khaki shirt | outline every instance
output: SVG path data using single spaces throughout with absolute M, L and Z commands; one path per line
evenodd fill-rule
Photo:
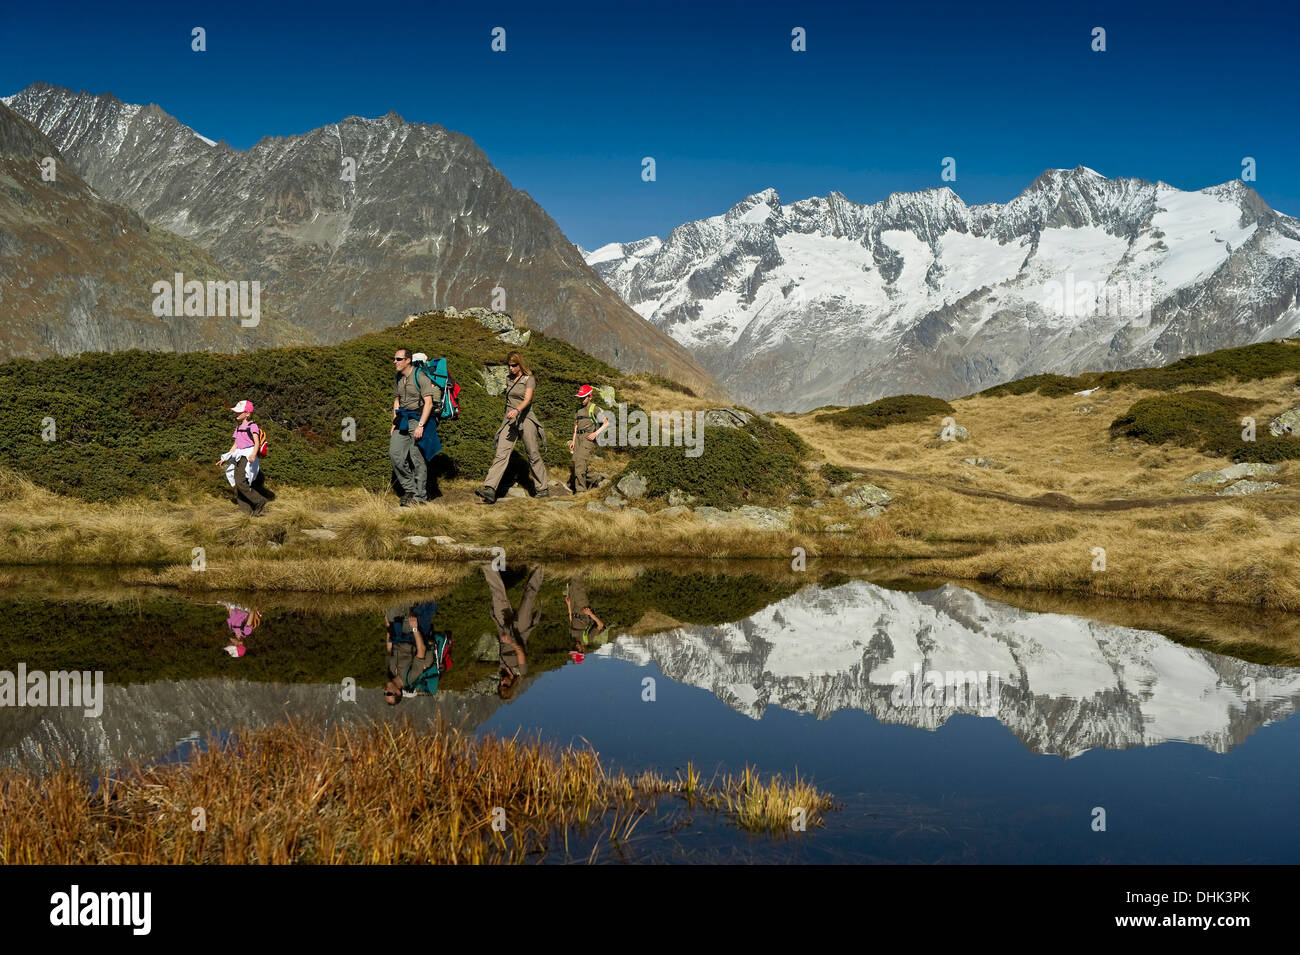
M 422 398 L 426 396 L 433 398 L 436 405 L 438 397 L 437 389 L 427 375 L 423 374 L 419 375 L 419 383 L 417 388 L 415 371 L 413 367 L 409 374 L 400 374 L 396 376 L 394 392 L 400 408 L 413 412 L 422 412 Z
M 506 393 L 507 409 L 518 409 L 521 405 L 527 392 L 530 387 L 535 389 L 536 385 L 534 375 L 522 375 L 511 384 L 508 379 Z M 530 403 L 527 415 L 531 415 L 533 408 L 533 403 Z M 536 398 L 534 393 L 534 403 Z

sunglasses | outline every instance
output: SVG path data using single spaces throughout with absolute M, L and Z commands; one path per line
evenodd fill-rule
M 396 357 L 392 360 L 395 362 L 402 362 L 407 360 L 409 359 L 398 357 Z
M 515 368 L 516 368 L 520 367 L 518 363 L 509 363 L 508 367 Z

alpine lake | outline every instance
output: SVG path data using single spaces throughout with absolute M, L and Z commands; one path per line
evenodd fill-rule
M 344 598 L 228 593 L 189 598 L 169 590 L 117 587 L 110 577 L 18 574 L 0 594 L 0 666 L 21 698 L 16 672 L 50 674 L 44 698 L 8 699 L 0 711 L 0 766 L 46 772 L 63 763 L 96 774 L 134 763 L 173 761 L 246 730 L 293 718 L 302 725 L 440 719 L 474 733 L 530 737 L 596 750 L 605 766 L 635 771 L 774 774 L 809 780 L 836 800 L 819 825 L 770 835 L 744 832 L 722 814 L 663 797 L 627 840 L 610 849 L 599 826 L 557 836 L 538 862 L 1079 863 L 1215 864 L 1300 862 L 1300 653 L 1300 616 L 1226 607 L 1053 596 L 909 577 L 894 565 L 810 565 L 804 574 L 764 563 L 676 562 L 479 566 L 446 592 Z M 411 617 L 438 637 L 442 664 L 436 686 L 389 704 L 387 627 Z M 100 698 L 59 706 L 56 673 L 102 676 Z M 565 598 L 570 592 L 592 611 L 572 625 Z

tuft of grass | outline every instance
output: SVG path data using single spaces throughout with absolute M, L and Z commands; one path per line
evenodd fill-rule
M 693 389 L 676 381 L 659 374 L 651 372 L 639 372 L 628 377 L 630 382 L 643 382 L 665 390 L 679 393 L 692 398 L 699 397 Z
M 243 558 L 229 561 L 208 561 L 204 571 L 194 570 L 191 564 L 170 565 L 157 570 L 139 569 L 122 573 L 122 581 L 135 585 L 172 587 L 184 592 L 231 591 L 288 591 L 327 594 L 351 594 L 393 591 L 424 587 L 441 587 L 455 582 L 469 572 L 470 565 L 463 563 L 344 558 L 318 559 Z
M 555 848 L 557 834 L 571 827 L 588 830 L 613 814 L 609 840 L 620 851 L 641 813 L 660 798 L 680 795 L 721 809 L 741 828 L 777 832 L 790 807 L 807 807 L 807 824 L 817 826 L 832 800 L 804 782 L 762 781 L 748 769 L 741 779 L 726 778 L 705 787 L 646 773 L 634 778 L 604 769 L 593 751 L 531 740 L 470 737 L 441 723 L 420 727 L 405 722 L 340 726 L 326 732 L 291 722 L 235 735 L 226 745 L 214 745 L 182 764 L 134 766 L 94 783 L 65 768 L 45 777 L 22 770 L 0 770 L 0 864 L 277 864 L 522 863 Z M 190 808 L 204 806 L 207 828 L 194 832 Z M 503 832 L 492 827 L 501 808 L 510 822 Z

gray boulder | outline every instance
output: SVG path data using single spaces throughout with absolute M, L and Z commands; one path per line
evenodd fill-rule
M 729 511 L 707 506 L 698 508 L 694 511 L 696 518 L 710 524 L 725 526 L 753 526 L 763 529 L 788 529 L 793 513 L 789 508 L 780 510 L 749 505 Z
M 753 419 L 753 415 L 741 409 L 728 407 L 708 410 L 704 413 L 703 424 L 706 427 L 740 428 Z
M 696 497 L 674 487 L 668 492 L 667 499 L 669 505 L 673 507 L 688 505 L 697 501 Z
M 1220 496 L 1240 496 L 1256 494 L 1280 488 L 1282 486 L 1275 482 L 1260 482 L 1248 480 L 1240 480 L 1216 493 Z
M 969 432 L 963 425 L 954 425 L 952 429 L 952 438 L 945 438 L 945 430 L 947 429 L 942 428 L 935 433 L 935 437 L 941 440 L 947 440 L 966 441 L 969 437 Z
M 864 484 L 844 494 L 843 499 L 845 503 L 854 508 L 874 507 L 885 508 L 892 502 L 892 496 L 884 489 L 872 484 Z
M 612 513 L 611 509 L 604 504 L 598 501 L 592 501 L 587 503 L 586 510 L 590 512 L 595 512 Z
M 504 365 L 486 365 L 481 373 L 486 391 L 491 396 L 498 396 L 505 393 L 508 376 L 508 368 Z
M 1218 470 L 1210 470 L 1199 472 L 1186 480 L 1185 483 L 1197 484 L 1210 483 L 1223 483 L 1248 478 L 1276 475 L 1282 471 L 1282 465 L 1253 462 L 1244 462 Z
M 640 500 L 645 497 L 648 489 L 648 484 L 645 478 L 636 471 L 629 471 L 619 480 L 616 486 L 618 491 L 629 500 Z
M 409 544 L 413 546 L 425 546 L 430 542 L 430 538 L 425 536 L 417 535 L 408 535 L 403 539 Z
M 626 504 L 626 499 L 615 492 L 611 492 L 605 499 L 605 504 L 611 509 L 617 510 L 623 508 Z
M 1286 412 L 1271 421 L 1269 425 L 1269 430 L 1272 435 L 1279 436 L 1300 433 L 1300 406 Z

